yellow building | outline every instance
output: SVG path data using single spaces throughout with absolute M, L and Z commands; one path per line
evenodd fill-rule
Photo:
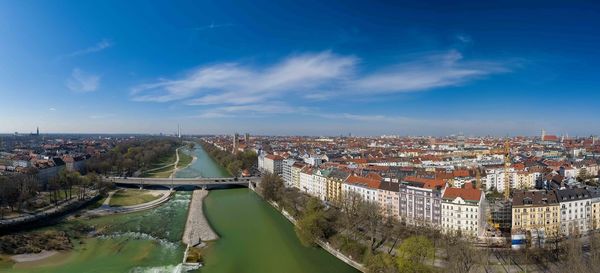
M 349 174 L 338 169 L 332 169 L 328 174 L 326 178 L 326 182 L 327 186 L 326 191 L 326 201 L 334 204 L 338 204 L 341 200 L 342 196 L 342 185 L 343 183 L 349 175 Z
M 291 184 L 298 189 L 301 189 L 300 184 L 300 173 L 302 169 L 303 169 L 305 165 L 304 163 L 296 162 L 292 165 L 291 170 Z
M 560 206 L 556 194 L 552 191 L 541 190 L 537 191 L 518 191 L 514 192 L 512 204 L 512 234 L 527 234 L 533 237 L 538 237 L 551 238 L 559 236 L 560 228 Z

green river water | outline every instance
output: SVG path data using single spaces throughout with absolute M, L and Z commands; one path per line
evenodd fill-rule
M 273 208 L 252 191 L 246 188 L 212 190 L 204 202 L 204 211 L 211 225 L 221 238 L 205 249 L 205 266 L 193 272 L 210 273 L 242 273 L 319 272 L 328 273 L 357 271 L 321 249 L 303 247 L 299 242 L 290 223 Z M 180 242 L 185 224 L 191 192 L 177 192 L 172 199 L 160 207 L 147 211 L 129 214 L 107 216 L 85 221 L 85 223 L 106 229 L 108 235 L 77 240 L 73 251 L 58 254 L 42 261 L 14 264 L 0 263 L 0 272 L 62 273 L 71 272 L 185 272 L 181 264 L 185 247 Z M 216 177 L 225 176 L 229 174 L 209 157 L 207 153 L 198 145 L 193 151 L 188 151 L 198 158 L 191 166 L 178 172 L 176 177 Z

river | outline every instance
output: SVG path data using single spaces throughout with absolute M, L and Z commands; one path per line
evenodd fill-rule
M 209 221 L 221 238 L 204 250 L 205 258 L 205 266 L 195 272 L 208 273 L 252 273 L 307 272 L 324 273 L 357 271 L 321 249 L 303 247 L 299 242 L 290 223 L 273 208 L 252 191 L 246 188 L 212 190 L 204 202 L 204 210 Z M 152 210 L 136 213 L 101 217 L 84 222 L 101 228 L 107 236 L 75 240 L 75 250 L 56 255 L 42 261 L 12 265 L 0 264 L 0 272 L 29 272 L 34 273 L 49 272 L 182 272 L 181 263 L 184 247 L 180 242 L 185 222 L 191 192 L 177 192 L 174 197 L 164 205 Z M 217 177 L 228 176 L 228 172 L 217 164 L 198 144 L 192 151 L 187 151 L 197 158 L 189 167 L 178 172 L 176 177 Z M 79 220 L 73 220 L 60 225 L 71 225 Z

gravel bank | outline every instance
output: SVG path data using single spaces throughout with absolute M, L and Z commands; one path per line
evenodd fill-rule
M 209 192 L 205 190 L 195 190 L 192 195 L 192 199 L 190 203 L 187 220 L 182 240 L 182 242 L 191 246 L 195 246 L 205 241 L 210 241 L 218 239 L 218 235 L 214 232 L 204 215 L 202 206 L 203 204 L 203 200 Z

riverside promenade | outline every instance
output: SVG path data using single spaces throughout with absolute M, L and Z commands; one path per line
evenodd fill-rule
M 193 193 L 188 212 L 188 216 L 183 235 L 182 240 L 183 243 L 189 246 L 196 246 L 205 241 L 211 241 L 219 238 L 217 234 L 213 230 L 205 217 L 203 210 L 203 200 L 208 194 L 208 190 L 195 190 Z

